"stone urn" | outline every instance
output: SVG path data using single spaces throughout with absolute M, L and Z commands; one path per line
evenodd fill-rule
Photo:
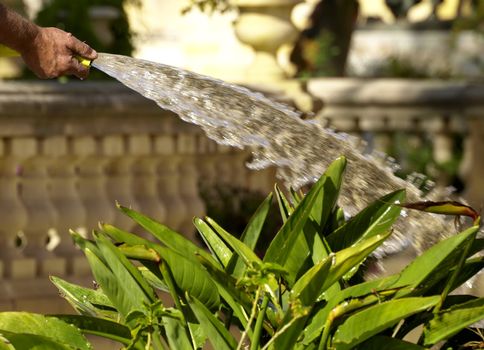
M 241 42 L 250 46 L 254 49 L 255 53 L 254 61 L 249 68 L 247 74 L 247 80 L 255 82 L 260 81 L 274 81 L 286 78 L 285 70 L 278 64 L 277 57 L 278 50 L 282 47 L 292 43 L 297 37 L 298 31 L 291 21 L 291 15 L 293 7 L 304 0 L 233 0 L 232 4 L 237 7 L 239 11 L 239 15 L 234 24 L 235 33 L 237 37 Z

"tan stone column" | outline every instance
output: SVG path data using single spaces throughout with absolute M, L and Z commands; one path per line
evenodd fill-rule
M 59 235 L 59 243 L 55 250 L 56 254 L 64 259 L 66 264 L 66 274 L 69 275 L 80 272 L 79 270 L 74 267 L 79 261 L 85 259 L 80 250 L 76 248 L 70 236 L 69 231 L 71 229 L 81 234 L 86 234 L 86 228 L 85 224 L 86 214 L 79 195 L 77 188 L 76 166 L 75 161 L 69 154 L 68 138 L 63 136 L 55 136 L 46 138 L 43 142 L 43 153 L 49 160 L 47 167 L 49 179 L 48 193 L 56 214 L 56 221 L 55 226 Z
M 235 0 L 234 4 L 239 10 L 239 16 L 234 24 L 235 34 L 241 42 L 250 46 L 255 50 L 255 58 L 247 73 L 247 79 L 252 82 L 265 82 L 284 79 L 286 75 L 284 71 L 277 62 L 277 53 L 280 47 L 286 44 L 291 43 L 296 39 L 298 31 L 291 21 L 292 8 L 303 0 Z
M 109 200 L 106 189 L 106 176 L 105 169 L 108 159 L 99 152 L 100 148 L 97 139 L 93 136 L 80 136 L 73 139 L 73 152 L 78 158 L 77 166 L 78 174 L 78 188 L 80 197 L 83 204 L 86 215 L 85 227 L 89 230 L 97 228 L 100 221 L 107 222 L 111 222 L 114 217 L 114 209 L 113 204 Z
M 180 181 L 179 167 L 180 159 L 175 153 L 175 138 L 171 135 L 163 135 L 155 138 L 155 153 L 159 159 L 157 166 L 157 175 L 158 177 L 157 186 L 160 199 L 163 202 L 166 209 L 166 219 L 163 224 L 180 233 L 182 225 L 186 218 L 194 215 L 188 211 L 188 208 L 181 195 L 180 188 L 184 185 Z
M 484 167 L 483 156 L 482 156 L 484 148 L 484 116 L 467 119 L 468 121 L 469 133 L 466 141 L 465 148 L 464 160 L 462 165 L 463 169 L 462 173 L 466 181 L 466 187 L 464 195 L 471 205 L 478 209 L 484 204 Z
M 149 135 L 145 134 L 129 135 L 129 145 L 128 151 L 131 156 L 135 158 L 132 164 L 133 179 L 132 183 L 133 189 L 133 194 L 138 205 L 135 209 L 152 218 L 162 223 L 166 221 L 166 208 L 160 198 L 158 191 L 158 177 L 157 170 L 159 160 L 154 156 L 152 148 L 152 141 Z
M 27 217 L 25 209 L 20 199 L 18 190 L 20 181 L 18 176 L 20 168 L 19 161 L 6 150 L 5 144 L 4 140 L 0 140 L 0 219 L 2 224 L 0 226 L 0 244 L 2 248 L 0 251 L 0 276 L 3 278 L 31 278 L 35 276 L 35 259 L 24 257 L 22 250 L 27 242 L 23 230 L 27 224 Z

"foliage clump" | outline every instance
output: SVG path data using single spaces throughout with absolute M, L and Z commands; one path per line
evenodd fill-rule
M 0 333 L 6 341 L 1 349 L 25 349 L 30 343 L 48 349 L 91 349 L 83 334 L 93 334 L 119 342 L 125 349 L 200 349 L 210 342 L 215 349 L 340 349 L 425 349 L 443 342 L 458 349 L 470 349 L 482 345 L 482 339 L 461 338 L 467 328 L 484 317 L 484 299 L 467 295 L 449 294 L 483 268 L 483 258 L 474 256 L 482 249 L 482 239 L 476 239 L 480 219 L 472 209 L 457 203 L 405 204 L 405 190 L 396 191 L 377 200 L 351 219 L 346 219 L 336 203 L 347 160 L 341 158 L 335 161 L 306 195 L 295 192 L 286 195 L 278 188 L 262 202 L 238 240 L 211 218 L 194 218 L 194 224 L 207 246 L 208 252 L 167 227 L 140 213 L 124 207 L 118 208 L 152 235 L 152 241 L 103 223 L 89 241 L 73 232 L 74 241 L 85 253 L 99 288 L 91 290 L 54 277 L 52 281 L 80 315 L 45 315 L 11 312 L 0 314 Z M 366 281 L 360 279 L 364 261 L 391 235 L 391 225 L 399 218 L 402 207 L 442 213 L 452 213 L 474 217 L 474 224 L 462 232 L 439 243 L 418 257 L 399 273 Z M 254 250 L 267 217 L 274 196 L 276 197 L 283 224 L 261 258 Z M 417 343 L 411 343 L 404 337 L 421 324 L 424 332 Z M 171 297 L 171 303 L 161 302 L 160 293 Z

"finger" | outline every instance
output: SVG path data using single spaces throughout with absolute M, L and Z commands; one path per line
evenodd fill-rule
M 67 47 L 75 54 L 88 59 L 93 60 L 97 58 L 97 52 L 88 45 L 83 42 L 82 42 L 73 36 L 69 32 L 70 36 L 70 37 L 67 43 Z
M 67 70 L 66 69 L 65 74 L 69 75 L 73 75 L 77 77 L 82 80 L 86 78 L 88 78 L 87 77 L 89 73 L 89 68 L 86 67 L 80 63 L 77 59 L 73 57 L 71 60 Z

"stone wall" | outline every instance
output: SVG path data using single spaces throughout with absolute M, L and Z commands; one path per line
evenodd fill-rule
M 139 233 L 143 232 L 116 209 L 115 202 L 137 209 L 196 240 L 191 218 L 205 215 L 205 204 L 199 195 L 199 187 L 225 183 L 266 193 L 272 189 L 275 175 L 270 171 L 254 173 L 243 166 L 248 154 L 243 151 L 221 147 L 205 137 L 201 130 L 183 122 L 175 115 L 159 108 L 153 103 L 116 83 L 71 83 L 67 84 L 10 82 L 0 84 L 0 243 L 2 247 L 0 254 L 0 306 L 2 310 L 17 309 L 55 313 L 65 306 L 48 280 L 49 274 L 90 285 L 92 280 L 85 258 L 74 246 L 69 235 L 69 228 L 84 234 L 97 227 L 99 220 Z

